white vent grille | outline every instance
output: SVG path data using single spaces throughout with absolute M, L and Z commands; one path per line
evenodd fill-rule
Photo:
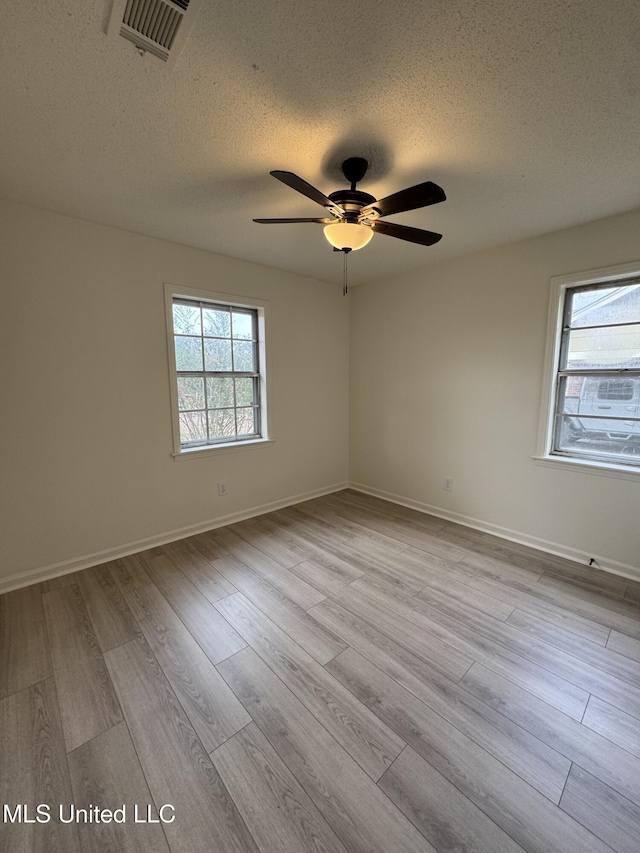
M 198 0 L 124 0 L 114 3 L 111 21 L 110 32 L 117 31 L 119 35 L 129 40 L 141 49 L 167 61 L 171 51 L 183 42 L 199 4 Z

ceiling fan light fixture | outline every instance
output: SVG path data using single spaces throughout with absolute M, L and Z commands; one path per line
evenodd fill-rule
M 434 245 L 442 238 L 442 234 L 402 225 L 379 218 L 411 210 L 419 209 L 447 200 L 443 189 L 429 180 L 377 200 L 370 194 L 357 189 L 357 184 L 364 176 L 369 163 L 363 158 L 356 157 L 345 160 L 342 165 L 342 172 L 352 188 L 333 192 L 328 196 L 292 172 L 277 170 L 269 172 L 273 177 L 324 208 L 324 218 L 260 218 L 253 221 L 263 224 L 314 223 L 325 225 L 325 237 L 335 251 L 343 251 L 345 255 L 368 244 L 374 232 L 424 246 Z
M 324 227 L 324 234 L 329 243 L 335 248 L 341 250 L 348 249 L 354 251 L 360 249 L 369 243 L 373 236 L 373 232 L 369 227 L 355 223 L 341 221 L 329 224 Z

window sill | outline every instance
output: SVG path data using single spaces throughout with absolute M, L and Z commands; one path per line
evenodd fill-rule
M 638 481 L 640 474 L 640 467 L 636 469 L 626 466 L 582 460 L 566 457 L 547 455 L 545 456 L 533 456 L 532 458 L 535 464 L 567 470 L 574 470 L 580 472 L 634 481 Z
M 274 444 L 274 439 L 261 438 L 259 439 L 212 446 L 211 445 L 186 449 L 172 454 L 175 461 L 198 458 L 205 456 L 211 456 L 252 450 Z

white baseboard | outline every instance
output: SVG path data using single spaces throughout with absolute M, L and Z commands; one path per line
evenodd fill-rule
M 572 548 L 454 512 L 359 483 L 351 482 L 342 482 L 323 488 L 261 505 L 194 525 L 172 530 L 158 535 L 80 557 L 0 578 L 0 594 L 97 565 L 200 533 L 260 515 L 347 488 L 367 494 L 520 544 L 585 565 L 592 559 L 596 561 L 598 569 L 640 582 L 640 568 Z
M 481 520 L 407 498 L 362 484 L 351 482 L 349 488 L 367 494 L 453 522 L 523 545 L 588 566 L 590 559 L 595 560 L 598 569 L 636 581 L 640 581 L 640 568 L 566 546 Z
M 0 579 L 0 594 L 97 565 L 200 533 L 250 518 L 344 489 L 349 487 L 348 481 L 250 508 L 205 522 L 176 529 L 151 537 L 87 555 L 19 573 Z

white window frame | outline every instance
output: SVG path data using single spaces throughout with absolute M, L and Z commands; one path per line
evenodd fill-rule
M 556 400 L 558 389 L 558 368 L 560 357 L 566 290 L 582 286 L 620 282 L 640 276 L 640 261 L 629 263 L 551 278 L 546 350 L 541 401 L 541 415 L 537 453 L 532 457 L 535 462 L 566 470 L 572 469 L 595 474 L 637 481 L 640 476 L 640 468 L 612 461 L 576 457 L 561 455 L 552 451 L 554 438 Z
M 173 459 L 180 460 L 260 448 L 273 443 L 272 425 L 268 416 L 268 402 L 270 398 L 270 388 L 266 341 L 266 334 L 268 303 L 264 300 L 248 297 L 199 289 L 182 287 L 169 283 L 164 283 L 165 305 L 173 439 Z M 174 340 L 173 307 L 174 299 L 181 299 L 215 303 L 227 306 L 251 309 L 257 312 L 260 419 L 260 437 L 246 439 L 235 439 L 231 441 L 187 447 L 182 447 L 180 435 L 177 371 Z

